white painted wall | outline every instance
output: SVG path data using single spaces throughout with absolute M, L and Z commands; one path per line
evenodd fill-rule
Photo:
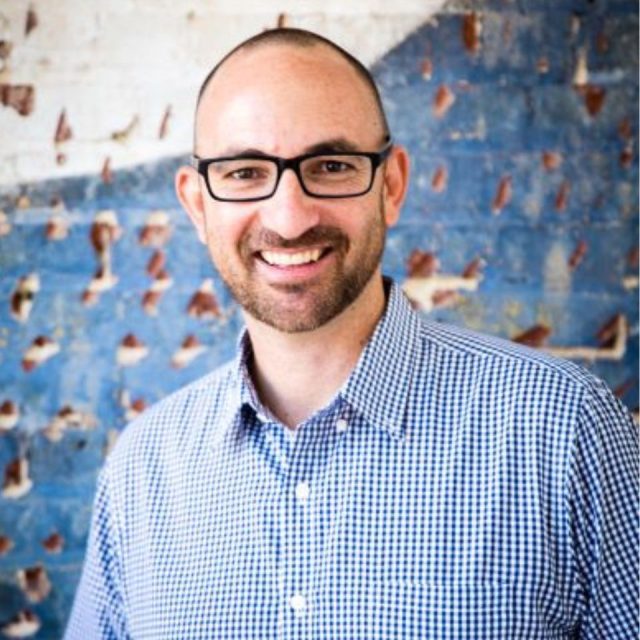
M 8 106 L 0 106 L 0 185 L 85 173 L 99 173 L 107 156 L 113 169 L 186 152 L 190 149 L 193 111 L 197 89 L 207 72 L 223 54 L 246 37 L 277 24 L 279 15 L 284 13 L 287 25 L 311 29 L 336 41 L 370 65 L 443 6 L 445 0 L 242 0 L 193 0 L 182 2 L 171 0 L 37 0 L 31 3 L 18 0 L 0 0 L 0 39 L 13 43 L 11 55 L 0 63 L 0 84 L 32 84 L 35 88 L 35 111 L 24 117 Z M 55 127 L 64 108 L 74 137 L 57 147 L 54 143 Z M 111 134 L 126 129 L 136 115 L 140 121 L 125 141 L 114 141 Z M 25 37 L 25 20 L 30 6 L 38 17 L 38 26 Z M 166 137 L 160 140 L 158 134 L 163 115 L 170 104 L 172 113 Z M 67 158 L 63 165 L 55 161 L 60 152 Z

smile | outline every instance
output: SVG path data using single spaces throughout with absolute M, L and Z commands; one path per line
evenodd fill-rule
M 295 266 L 317 262 L 329 249 L 312 249 L 293 253 L 289 253 L 273 251 L 262 251 L 258 254 L 261 259 L 268 264 L 274 266 Z

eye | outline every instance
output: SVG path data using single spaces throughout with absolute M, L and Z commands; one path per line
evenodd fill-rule
M 321 156 L 309 160 L 304 167 L 305 173 L 310 175 L 321 176 L 330 174 L 334 176 L 341 175 L 352 172 L 356 169 L 350 158 L 337 156 Z
M 333 159 L 332 160 L 321 161 L 319 168 L 321 171 L 325 171 L 329 173 L 338 173 L 346 171 L 352 168 L 345 162 Z
M 258 180 L 265 177 L 265 171 L 257 167 L 242 167 L 229 172 L 225 175 L 225 179 L 242 180 Z

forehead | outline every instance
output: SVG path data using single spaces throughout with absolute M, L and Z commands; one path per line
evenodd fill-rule
M 324 140 L 344 138 L 364 148 L 375 148 L 380 142 L 382 128 L 375 100 L 370 88 L 353 67 L 338 53 L 323 45 L 303 47 L 286 44 L 269 44 L 238 52 L 219 69 L 202 96 L 196 120 L 197 152 L 202 155 L 217 155 L 229 148 L 253 148 L 280 155 L 293 155 Z

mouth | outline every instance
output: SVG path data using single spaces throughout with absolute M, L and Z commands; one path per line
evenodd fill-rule
M 273 267 L 286 268 L 297 267 L 314 264 L 326 257 L 333 250 L 329 247 L 324 248 L 316 248 L 299 251 L 258 251 L 255 255 L 259 260 L 268 265 Z

